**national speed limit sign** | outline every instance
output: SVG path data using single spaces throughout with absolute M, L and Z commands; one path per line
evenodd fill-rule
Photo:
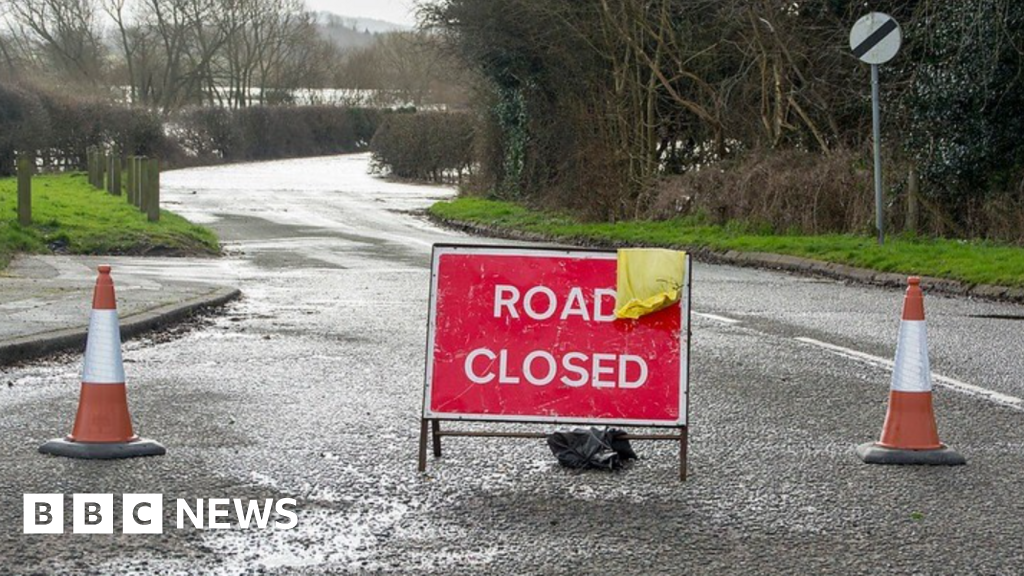
M 872 12 L 859 19 L 854 25 L 850 34 L 850 47 L 856 57 L 868 64 L 882 64 L 892 59 L 897 53 L 900 47 L 902 38 L 900 26 L 891 16 L 878 12 Z

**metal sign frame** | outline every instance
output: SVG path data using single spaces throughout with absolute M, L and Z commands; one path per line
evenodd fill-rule
M 433 377 L 433 354 L 435 338 L 439 260 L 442 255 L 454 253 L 552 257 L 580 256 L 617 259 L 617 252 L 610 250 L 455 244 L 435 244 L 432 251 L 431 284 L 428 313 L 424 394 L 421 414 L 418 459 L 418 472 L 426 471 L 428 437 L 432 439 L 433 456 L 438 457 L 442 455 L 441 437 L 454 437 L 547 438 L 547 433 L 531 432 L 457 430 L 441 430 L 440 421 L 537 424 L 610 425 L 678 430 L 676 434 L 628 434 L 623 437 L 628 440 L 666 440 L 679 442 L 679 479 L 684 482 L 687 476 L 688 428 L 690 423 L 689 406 L 691 311 L 692 259 L 688 253 L 686 259 L 686 275 L 684 279 L 680 328 L 680 403 L 679 418 L 674 421 L 528 416 L 514 416 L 436 412 L 430 409 L 430 396 Z

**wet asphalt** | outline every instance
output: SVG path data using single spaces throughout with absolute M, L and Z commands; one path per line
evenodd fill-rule
M 1024 396 L 1024 307 L 943 297 L 927 298 L 932 368 L 949 381 L 981 387 L 972 394 L 937 385 L 935 394 L 940 436 L 969 459 L 963 468 L 921 468 L 864 466 L 852 452 L 858 443 L 876 439 L 884 417 L 889 371 L 869 358 L 808 343 L 809 339 L 884 359 L 893 356 L 901 292 L 750 269 L 702 265 L 695 267 L 691 405 L 690 479 L 677 482 L 677 445 L 666 442 L 636 442 L 640 459 L 620 473 L 577 473 L 560 469 L 541 440 L 445 438 L 444 457 L 415 472 L 423 378 L 430 248 L 433 242 L 486 242 L 435 227 L 414 213 L 452 190 L 386 182 L 366 174 L 368 157 L 359 155 L 175 171 L 163 175 L 168 207 L 218 230 L 227 247 L 225 259 L 111 259 L 134 273 L 240 286 L 246 296 L 220 314 L 168 335 L 153 335 L 124 345 L 130 402 L 138 433 L 167 445 L 167 456 L 114 462 L 75 461 L 38 455 L 38 444 L 67 432 L 75 413 L 81 357 L 75 354 L 0 370 L 0 562 L 0 574 L 329 574 L 346 572 L 525 574 L 1023 574 L 1024 565 L 1024 409 L 1013 401 Z M 21 534 L 22 493 L 60 493 L 82 493 L 163 493 L 166 524 L 163 536 Z M 293 530 L 176 530 L 174 498 L 297 498 L 300 524 Z

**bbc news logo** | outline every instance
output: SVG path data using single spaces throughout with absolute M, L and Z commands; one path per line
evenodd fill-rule
M 229 529 L 236 526 L 241 529 L 268 529 L 288 530 L 297 527 L 296 500 L 292 498 L 253 500 L 218 498 L 192 500 L 176 499 L 176 528 L 180 530 L 188 526 L 198 529 Z M 71 500 L 72 532 L 78 534 L 114 534 L 115 525 L 114 494 L 73 494 Z M 121 532 L 125 534 L 162 534 L 164 530 L 164 500 L 162 494 L 123 494 L 121 501 Z M 24 534 L 61 534 L 65 532 L 64 494 L 24 494 L 23 505 Z

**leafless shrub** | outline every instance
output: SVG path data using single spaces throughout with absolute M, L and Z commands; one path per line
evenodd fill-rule
M 861 232 L 872 225 L 873 203 L 870 173 L 857 167 L 860 157 L 844 149 L 827 156 L 808 152 L 781 151 L 770 154 L 751 154 L 739 160 L 725 162 L 664 179 L 659 185 L 648 217 L 661 219 L 690 214 L 703 214 L 713 223 L 724 224 L 732 219 L 769 227 L 776 232 L 798 231 L 802 233 Z

